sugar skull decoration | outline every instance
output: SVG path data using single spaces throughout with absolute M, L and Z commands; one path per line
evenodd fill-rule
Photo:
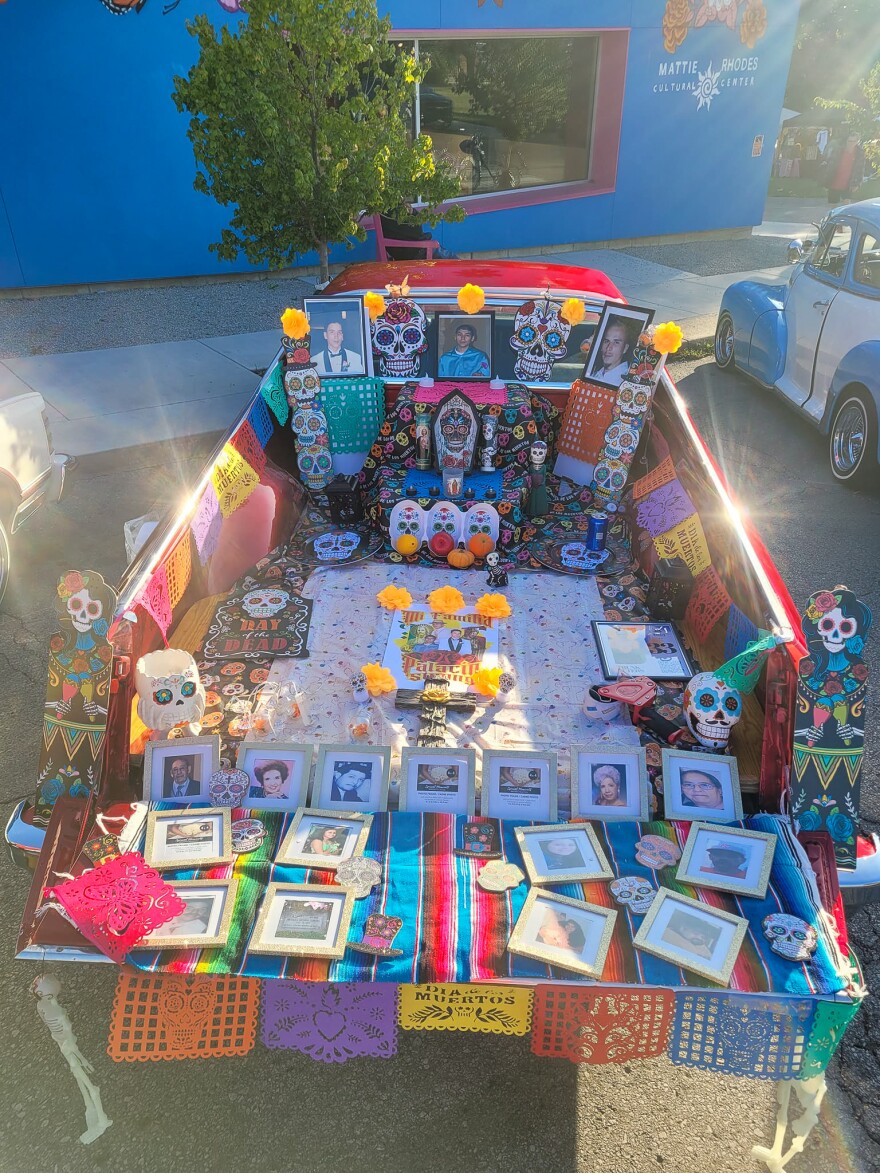
M 291 428 L 294 433 L 298 466 L 303 484 L 311 491 L 319 492 L 330 482 L 333 474 L 326 417 L 320 404 L 320 380 L 309 350 L 309 324 L 307 316 L 301 311 L 289 308 L 281 317 L 284 334 L 282 338 L 283 356 L 283 380 L 286 397 L 292 410 Z
M 605 442 L 605 451 L 608 457 L 614 459 L 619 459 L 624 455 L 632 455 L 638 446 L 639 438 L 639 430 L 630 423 L 618 420 L 611 423 L 606 430 L 604 438 Z
M 417 504 L 406 501 L 399 501 L 392 510 L 389 522 L 389 540 L 393 549 L 404 556 L 411 556 L 417 552 L 426 534 L 428 519 L 428 514 Z
M 596 465 L 594 475 L 594 483 L 596 495 L 607 498 L 614 498 L 619 497 L 625 487 L 628 473 L 628 466 L 620 459 L 605 455 Z
M 235 768 L 221 768 L 212 774 L 209 781 L 209 796 L 211 804 L 215 806 L 232 807 L 241 806 L 248 794 L 250 787 L 250 777 L 245 771 Z
M 247 818 L 233 821 L 231 825 L 232 849 L 234 854 L 245 854 L 257 850 L 261 845 L 267 834 L 264 823 L 256 818 Z
M 349 559 L 357 549 L 361 541 L 361 536 L 356 532 L 349 530 L 342 530 L 323 534 L 315 538 L 313 545 L 314 552 L 320 562 L 340 562 Z
M 438 557 L 446 558 L 449 553 L 454 550 L 460 538 L 462 526 L 462 516 L 456 506 L 445 503 L 438 503 L 429 511 L 427 533 L 429 550 Z
M 662 836 L 650 834 L 641 837 L 636 847 L 636 861 L 654 870 L 658 870 L 675 865 L 681 859 L 681 852 L 676 844 Z
M 571 324 L 562 317 L 562 304 L 547 298 L 539 300 L 530 300 L 521 305 L 516 313 L 510 345 L 517 355 L 514 365 L 514 372 L 517 378 L 525 382 L 549 381 L 552 377 L 552 365 L 567 354 L 567 343 L 571 330 Z
M 269 618 L 280 613 L 290 600 L 290 593 L 284 589 L 264 587 L 248 591 L 241 600 L 242 609 L 252 618 Z
M 698 743 L 710 749 L 722 751 L 727 748 L 732 728 L 741 719 L 743 710 L 743 696 L 752 692 L 757 685 L 764 661 L 777 643 L 776 637 L 770 636 L 753 644 L 714 671 L 697 673 L 688 683 L 683 694 L 684 715 L 689 730 Z
M 194 657 L 184 649 L 167 648 L 148 653 L 137 661 L 135 671 L 135 685 L 138 696 L 137 716 L 151 730 L 164 732 L 180 725 L 188 725 L 193 735 L 200 730 L 199 723 L 206 707 L 206 694 Z
M 652 387 L 624 380 L 619 386 L 616 405 L 621 416 L 640 417 L 646 413 L 651 402 L 652 394 Z
M 389 379 L 402 380 L 417 378 L 420 369 L 421 357 L 428 351 L 427 318 L 421 307 L 408 297 L 409 287 L 405 279 L 400 285 L 390 285 L 386 287 L 390 295 L 385 304 L 385 309 L 371 324 L 373 352 L 379 375 Z
M 50 639 L 50 683 L 60 679 L 60 696 L 47 696 L 47 706 L 54 707 L 57 717 L 69 716 L 78 697 L 85 718 L 94 722 L 106 709 L 105 696 L 112 652 L 107 638 L 116 601 L 116 594 L 99 573 L 92 571 L 70 571 L 59 579 L 56 593 L 55 608 L 61 631 Z
M 770 941 L 772 950 L 785 959 L 797 962 L 808 961 L 818 945 L 818 933 L 814 927 L 802 919 L 792 915 L 783 913 L 773 913 L 763 918 L 762 924 L 764 936 Z
M 613 881 L 610 885 L 611 892 L 616 902 L 628 908 L 633 914 L 644 915 L 649 909 L 657 893 L 650 881 L 641 877 L 624 876 Z
M 440 401 L 435 412 L 432 427 L 438 467 L 442 473 L 444 469 L 469 471 L 473 465 L 474 451 L 479 432 L 478 418 L 473 405 L 459 391 L 453 391 Z

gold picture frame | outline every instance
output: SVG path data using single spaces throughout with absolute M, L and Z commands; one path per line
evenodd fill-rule
M 232 862 L 231 809 L 227 807 L 205 808 L 197 807 L 158 811 L 152 810 L 148 814 L 144 854 L 145 862 L 158 870 L 202 869 Z M 219 827 L 219 833 L 217 837 L 218 851 L 186 854 L 184 849 L 188 841 L 192 847 L 197 842 L 205 843 L 194 836 L 188 840 L 184 835 L 178 841 L 180 852 L 171 856 L 162 852 L 169 852 L 166 825 L 175 822 L 185 824 L 215 822 Z M 215 840 L 212 833 L 211 844 Z
M 211 775 L 220 768 L 220 739 L 218 734 L 206 734 L 198 736 L 157 739 L 147 741 L 144 748 L 143 799 L 147 802 L 171 802 L 186 805 L 193 802 L 207 802 L 209 798 L 209 786 Z M 165 781 L 163 777 L 153 778 L 157 766 L 162 765 L 164 774 L 164 762 L 170 758 L 178 756 L 182 758 L 199 757 L 203 759 L 196 790 L 179 798 L 162 793 Z M 191 774 L 190 781 L 196 781 Z
M 215 933 L 200 933 L 168 934 L 168 921 L 137 945 L 138 949 L 165 949 L 216 948 L 225 945 L 229 936 L 238 884 L 237 878 L 215 879 L 206 879 L 167 881 L 168 885 L 186 901 L 186 892 L 194 895 L 199 891 L 208 892 L 223 890 L 223 907 Z
M 250 782 L 249 793 L 245 804 L 249 809 L 266 810 L 293 811 L 307 803 L 314 746 L 308 743 L 258 741 L 243 741 L 238 749 L 236 767 L 248 774 Z M 260 778 L 255 772 L 255 764 L 261 760 L 265 762 L 263 769 L 267 771 L 275 765 L 279 765 L 288 770 L 289 794 L 285 799 L 255 794 L 254 790 L 260 788 Z
M 350 810 L 362 809 L 374 813 L 386 811 L 390 781 L 391 747 L 386 746 L 333 743 L 319 745 L 316 768 L 309 799 L 314 807 L 321 809 Z M 363 781 L 360 786 L 347 792 L 345 797 L 334 798 L 333 794 L 337 784 L 337 776 L 344 767 L 349 767 L 348 774 L 360 769 Z
M 297 811 L 278 851 L 275 862 L 279 864 L 334 871 L 346 860 L 363 855 L 369 835 L 373 819 L 371 814 L 311 808 L 304 808 Z M 342 851 L 337 855 L 292 850 L 300 835 L 301 827 L 308 821 L 312 826 L 341 827 L 348 832 L 355 831 L 355 838 L 350 850 L 347 835 Z
M 651 817 L 650 808 L 650 784 L 647 769 L 647 752 L 644 747 L 612 743 L 593 742 L 572 745 L 570 749 L 571 759 L 571 805 L 572 817 L 580 817 L 596 821 L 649 821 Z M 603 770 L 617 773 L 618 786 L 622 787 L 626 801 L 620 801 L 620 789 L 606 804 L 601 801 L 601 779 L 597 772 Z
M 633 940 L 634 947 L 659 957 L 689 971 L 725 986 L 729 983 L 732 971 L 750 923 L 745 919 L 662 887 L 661 886 Z M 702 921 L 704 938 L 702 946 L 710 951 L 708 959 L 698 952 L 698 945 L 693 939 L 694 929 L 699 933 Z M 688 941 L 680 935 L 680 931 L 689 927 L 693 937 Z M 675 914 L 679 912 L 690 925 L 676 923 Z M 710 927 L 718 929 L 714 940 L 711 944 Z M 711 964 L 717 950 L 721 964 Z M 716 946 L 724 944 L 723 951 Z
M 597 979 L 601 978 L 618 914 L 617 911 L 570 898 L 539 888 L 531 888 L 509 939 L 507 948 L 509 953 L 541 961 L 549 965 Z M 556 924 L 564 929 L 566 922 L 572 922 L 585 941 L 578 954 L 573 953 L 573 947 L 551 944 L 539 939 L 544 930 L 548 912 L 554 912 Z M 551 906 L 555 906 L 562 911 L 557 913 Z M 591 946 L 586 957 L 588 942 Z M 585 928 L 590 930 L 588 938 Z M 570 935 L 574 930 L 566 930 Z
M 596 833 L 589 823 L 557 823 L 515 828 L 515 834 L 531 884 L 557 884 L 561 883 L 613 879 L 615 874 L 609 865 L 600 845 Z M 564 847 L 563 840 L 573 840 L 573 849 L 568 852 L 568 862 L 564 857 L 565 853 L 560 851 L 558 859 L 548 854 L 546 844 L 554 839 L 559 840 L 560 848 Z M 572 866 L 575 855 L 580 859 L 582 867 Z M 588 866 L 591 854 L 595 859 L 595 867 Z M 578 838 L 583 841 L 578 845 Z
M 302 956 L 341 959 L 345 952 L 355 899 L 353 892 L 348 889 L 321 885 L 277 882 L 268 884 L 248 950 L 253 953 L 289 956 Z M 291 930 L 290 935 L 278 936 L 284 910 L 283 906 L 276 914 L 276 906 L 279 901 L 297 902 L 297 897 L 309 897 L 298 902 L 302 905 L 312 905 L 311 912 L 320 915 L 322 910 L 314 908 L 315 904 L 329 903 L 340 907 L 334 927 L 332 911 L 326 929 L 334 928 L 332 932 L 326 931 L 320 936 L 306 937 L 306 932 L 315 932 L 301 928 L 298 935 Z M 291 916 L 308 914 L 309 909 L 304 908 L 292 911 Z
M 777 835 L 743 828 L 720 826 L 715 823 L 693 822 L 691 826 L 676 876 L 676 881 L 733 893 L 739 896 L 764 897 L 768 884 L 777 841 Z M 761 857 L 757 864 L 746 849 L 747 842 L 762 846 Z M 701 870 L 698 865 L 705 856 L 715 852 L 714 869 Z M 745 863 L 736 865 L 736 854 L 741 856 Z M 736 875 L 735 871 L 744 871 L 743 877 Z

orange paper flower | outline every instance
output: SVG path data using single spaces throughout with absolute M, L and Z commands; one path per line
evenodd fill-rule
M 504 618 L 510 616 L 512 612 L 509 602 L 502 593 L 488 593 L 483 595 L 476 601 L 475 610 L 480 616 L 492 618 Z
M 362 665 L 361 669 L 366 679 L 366 687 L 370 695 L 375 697 L 387 693 L 395 691 L 397 687 L 393 674 L 377 662 Z
M 585 314 L 585 308 L 583 303 L 580 299 L 574 298 L 568 298 L 563 303 L 560 313 L 561 317 L 572 326 L 576 325 L 583 321 Z
M 434 590 L 428 596 L 428 603 L 432 611 L 444 614 L 453 614 L 461 610 L 464 606 L 464 597 L 458 589 L 450 585 L 445 585 Z
M 364 295 L 364 302 L 367 309 L 371 320 L 375 321 L 377 317 L 384 313 L 386 306 L 385 298 L 380 294 L 371 291 Z
M 462 311 L 469 314 L 474 314 L 480 312 L 483 308 L 485 304 L 485 296 L 484 292 L 480 287 L 470 283 L 466 283 L 459 291 L 457 297 L 457 304 Z
M 683 332 L 673 321 L 656 325 L 653 332 L 653 347 L 659 354 L 675 354 L 681 346 L 683 339 Z
M 282 328 L 286 336 L 292 339 L 302 339 L 311 331 L 307 315 L 301 310 L 294 308 L 287 308 L 280 318 Z
M 394 610 L 406 608 L 412 603 L 412 594 L 405 588 L 390 584 L 378 593 L 376 597 L 381 606 L 389 610 Z
M 474 688 L 482 695 L 496 697 L 499 690 L 499 682 L 502 672 L 501 667 L 480 667 L 471 678 L 471 682 Z

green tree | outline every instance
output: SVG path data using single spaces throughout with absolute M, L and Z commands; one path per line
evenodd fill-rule
M 880 63 L 877 63 L 867 77 L 860 80 L 859 87 L 863 105 L 848 100 L 816 99 L 815 106 L 820 109 L 838 111 L 844 116 L 844 124 L 859 136 L 864 146 L 865 154 L 870 163 L 876 168 L 880 168 Z
M 210 248 L 226 261 L 243 253 L 250 262 L 280 269 L 293 264 L 297 254 L 317 250 L 323 282 L 328 279 L 328 245 L 366 236 L 358 221 L 359 213 L 396 212 L 418 197 L 420 217 L 431 224 L 464 217 L 460 206 L 439 207 L 458 193 L 458 181 L 443 163 L 435 162 L 429 137 L 408 135 L 406 114 L 422 71 L 410 52 L 389 40 L 390 20 L 378 18 L 375 0 L 249 0 L 246 19 L 235 32 L 225 27 L 218 34 L 204 14 L 187 25 L 199 44 L 200 56 L 186 78 L 176 77 L 173 98 L 179 110 L 191 115 L 188 133 L 198 168 L 194 188 L 233 208 L 230 225 Z
M 833 100 L 845 100 L 861 103 L 858 81 L 867 75 L 880 58 L 880 11 L 876 0 L 802 0 L 798 27 L 785 96 L 785 105 L 800 111 L 807 110 L 818 95 Z

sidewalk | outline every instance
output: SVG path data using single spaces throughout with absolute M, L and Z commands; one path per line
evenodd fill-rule
M 276 320 L 280 310 L 311 291 L 310 284 L 294 277 L 269 276 L 259 279 L 125 289 L 60 296 L 5 298 L 0 302 L 0 398 L 35 389 L 45 398 L 57 450 L 80 456 L 226 429 L 253 393 L 259 374 L 273 359 L 280 341 Z M 763 224 L 747 239 L 559 252 L 519 258 L 597 268 L 607 273 L 630 302 L 655 308 L 655 321 L 676 320 L 689 342 L 712 338 L 722 293 L 732 282 L 749 278 L 773 282 L 786 279 L 785 249 L 789 239 L 814 232 L 809 216 L 818 219 L 825 209 L 821 201 L 770 199 Z M 252 326 L 251 332 L 199 333 L 209 323 L 219 330 Z

